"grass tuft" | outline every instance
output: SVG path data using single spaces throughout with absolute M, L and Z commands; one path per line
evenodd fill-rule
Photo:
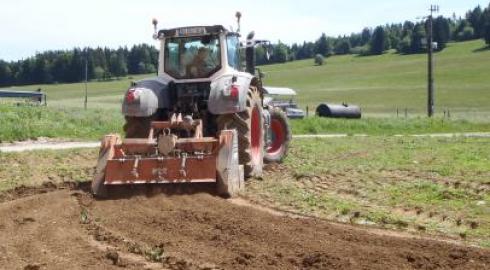
M 0 105 L 0 142 L 4 142 L 34 139 L 39 137 L 58 138 L 87 139 L 99 139 L 105 134 L 116 132 L 121 132 L 123 124 L 123 117 L 119 111 L 113 111 L 98 109 L 87 110 L 72 108 L 56 108 L 33 106 L 22 106 Z
M 315 117 L 311 117 L 303 120 L 296 120 L 290 121 L 292 128 L 294 134 L 327 134 L 338 133 L 345 134 L 390 135 L 395 135 L 399 134 L 403 135 L 412 134 L 439 133 L 478 132 L 490 132 L 490 122 L 472 122 L 465 120 L 452 120 L 437 118 L 432 119 L 420 117 L 406 119 L 402 118 L 376 118 L 354 119 L 334 119 Z

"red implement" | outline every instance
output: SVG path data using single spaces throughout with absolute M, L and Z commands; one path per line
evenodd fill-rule
M 180 118 L 173 117 L 171 121 L 165 122 L 152 122 L 149 138 L 131 139 L 125 139 L 121 141 L 117 135 L 109 135 L 104 138 L 101 144 L 101 148 L 96 175 L 92 183 L 92 188 L 95 195 L 104 195 L 107 191 L 107 185 L 157 184 L 172 183 L 193 183 L 218 182 L 220 193 L 230 196 L 237 192 L 243 184 L 243 176 L 239 177 L 241 171 L 238 165 L 238 160 L 236 132 L 232 130 L 221 131 L 218 138 L 208 137 L 202 137 L 202 122 L 198 120 L 190 120 L 184 121 Z M 185 138 L 178 138 L 175 134 L 184 131 L 192 136 Z

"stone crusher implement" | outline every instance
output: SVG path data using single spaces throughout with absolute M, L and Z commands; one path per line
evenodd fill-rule
M 114 185 L 181 183 L 211 183 L 216 182 L 218 195 L 227 196 L 233 196 L 244 186 L 243 166 L 238 164 L 238 150 L 237 135 L 235 130 L 222 130 L 217 137 L 202 137 L 202 120 L 194 120 L 188 116 L 183 118 L 180 114 L 172 116 L 170 121 L 152 122 L 148 138 L 120 139 L 118 135 L 106 135 L 102 141 L 99 162 L 96 169 L 96 175 L 92 184 L 92 189 L 95 196 L 103 197 L 107 195 L 107 186 Z M 178 138 L 177 133 L 194 134 L 190 137 Z

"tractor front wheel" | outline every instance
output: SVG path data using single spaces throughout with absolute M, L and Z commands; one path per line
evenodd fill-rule
M 266 146 L 264 157 L 264 161 L 268 163 L 278 163 L 282 162 L 286 155 L 288 151 L 289 144 L 291 140 L 291 131 L 288 122 L 286 114 L 282 110 L 278 108 L 272 108 L 270 111 L 270 127 L 269 132 L 271 139 L 270 143 Z

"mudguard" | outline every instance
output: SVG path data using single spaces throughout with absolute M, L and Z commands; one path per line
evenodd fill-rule
M 156 78 L 146 79 L 136 82 L 134 86 L 130 87 L 126 92 L 122 107 L 122 112 L 125 116 L 140 117 L 147 117 L 152 115 L 160 108 L 170 108 L 170 99 L 169 95 L 168 82 L 161 78 L 157 77 Z
M 253 76 L 247 73 L 239 72 L 241 73 L 230 74 L 226 74 L 215 79 L 211 83 L 209 100 L 208 101 L 208 110 L 215 115 L 228 114 L 245 111 L 246 107 L 247 93 L 251 83 Z M 239 87 L 238 96 L 234 97 L 230 94 L 230 88 L 233 86 Z

